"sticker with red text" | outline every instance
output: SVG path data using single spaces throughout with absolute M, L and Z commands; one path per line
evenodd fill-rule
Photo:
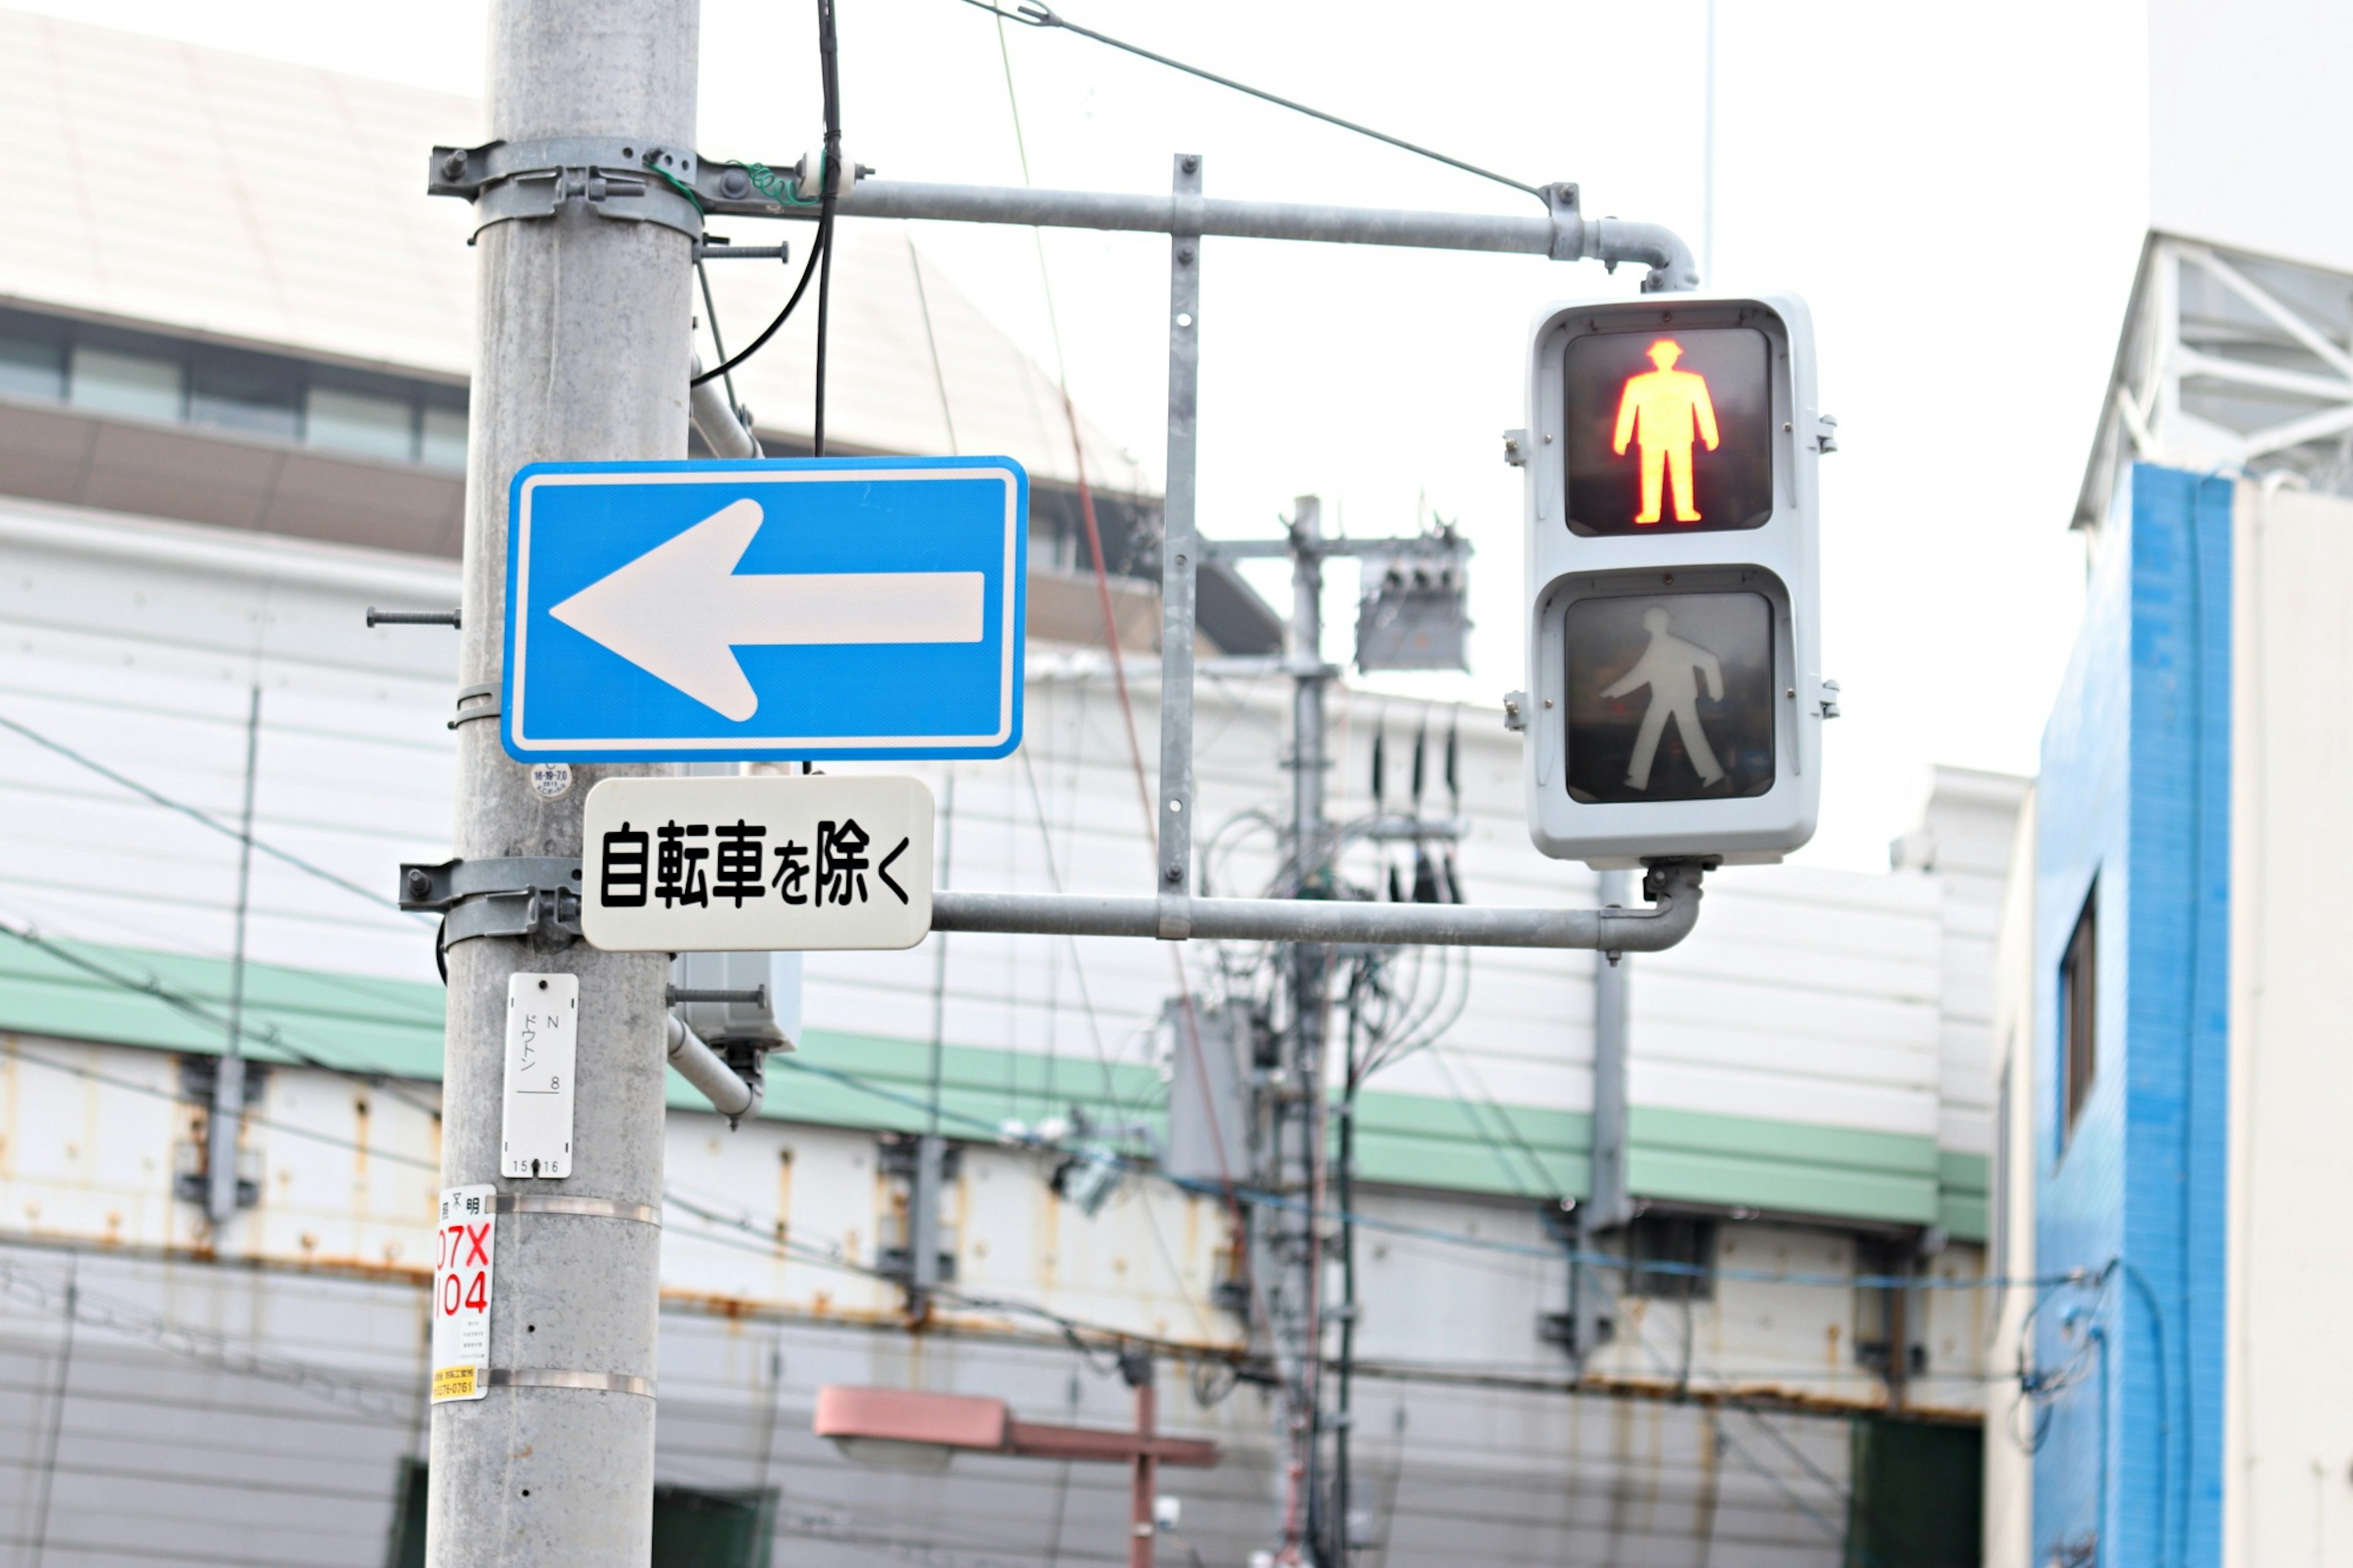
M 438 1241 L 432 1307 L 431 1359 L 431 1402 L 481 1399 L 487 1393 L 495 1185 L 483 1184 L 444 1189 L 440 1196 Z

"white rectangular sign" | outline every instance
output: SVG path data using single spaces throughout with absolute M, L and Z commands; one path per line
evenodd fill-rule
M 602 950 L 639 952 L 890 950 L 913 947 L 930 930 L 934 866 L 934 801 L 923 781 L 904 776 L 760 776 L 607 779 L 591 790 L 585 807 L 582 925 L 589 943 Z
M 578 976 L 565 973 L 517 973 L 510 976 L 501 1132 L 501 1173 L 512 1178 L 563 1178 L 570 1175 L 578 1010 Z
M 444 1189 L 440 1194 L 438 1242 L 432 1307 L 431 1352 L 431 1403 L 486 1397 L 496 1187 L 483 1184 Z

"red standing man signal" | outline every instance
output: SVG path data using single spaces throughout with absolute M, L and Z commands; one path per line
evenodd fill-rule
M 1630 441 L 1640 447 L 1642 501 L 1634 522 L 1645 525 L 1660 521 L 1662 489 L 1671 477 L 1676 522 L 1700 522 L 1693 484 L 1692 448 L 1695 435 L 1712 451 L 1719 446 L 1719 430 L 1704 376 L 1673 368 L 1684 351 L 1672 339 L 1661 339 L 1646 351 L 1656 370 L 1630 376 L 1624 389 L 1615 427 L 1612 450 L 1622 457 Z

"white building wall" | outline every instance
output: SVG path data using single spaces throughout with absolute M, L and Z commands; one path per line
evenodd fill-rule
M 2034 1224 L 2033 1057 L 2035 807 L 2031 789 L 2019 805 L 1990 969 L 1990 1032 L 1995 1086 L 1990 1234 L 1985 1256 L 1987 1272 L 2011 1279 L 2030 1279 L 2034 1271 Z M 2027 1446 L 2032 1416 L 2014 1382 L 2003 1382 L 2002 1374 L 2018 1366 L 2025 1317 L 2035 1302 L 2031 1286 L 2021 1285 L 1986 1295 L 1987 1313 L 1983 1555 L 1984 1568 L 2031 1568 L 2032 1474 Z
M 2353 622 L 2344 605 L 2353 576 L 2353 501 L 2241 485 L 2235 523 L 2231 1015 L 2232 1071 L 2223 1561 L 2233 1568 L 2338 1560 L 2353 1540 L 2353 1342 L 2342 1330 L 2348 1279 L 2343 1194 L 2353 1188 L 2353 1141 L 2345 1136 L 2345 1109 L 2353 1103 L 2353 1053 L 2346 1049 L 2346 952 L 2353 932 L 2353 883 L 2332 871 L 2325 847 L 2344 816 L 2347 778 L 2353 773 L 2353 717 L 2345 697 L 2353 671 Z

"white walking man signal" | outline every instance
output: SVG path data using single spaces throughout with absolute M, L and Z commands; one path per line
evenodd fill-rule
M 1653 606 L 1643 613 L 1642 623 L 1651 638 L 1643 653 L 1625 674 L 1601 690 L 1601 697 L 1616 700 L 1648 686 L 1651 695 L 1630 762 L 1626 784 L 1634 790 L 1647 790 L 1666 723 L 1672 719 L 1704 785 L 1713 785 L 1725 777 L 1700 723 L 1696 708 L 1702 679 L 1711 702 L 1723 700 L 1724 685 L 1720 662 L 1715 654 L 1670 632 L 1671 617 L 1667 609 Z

